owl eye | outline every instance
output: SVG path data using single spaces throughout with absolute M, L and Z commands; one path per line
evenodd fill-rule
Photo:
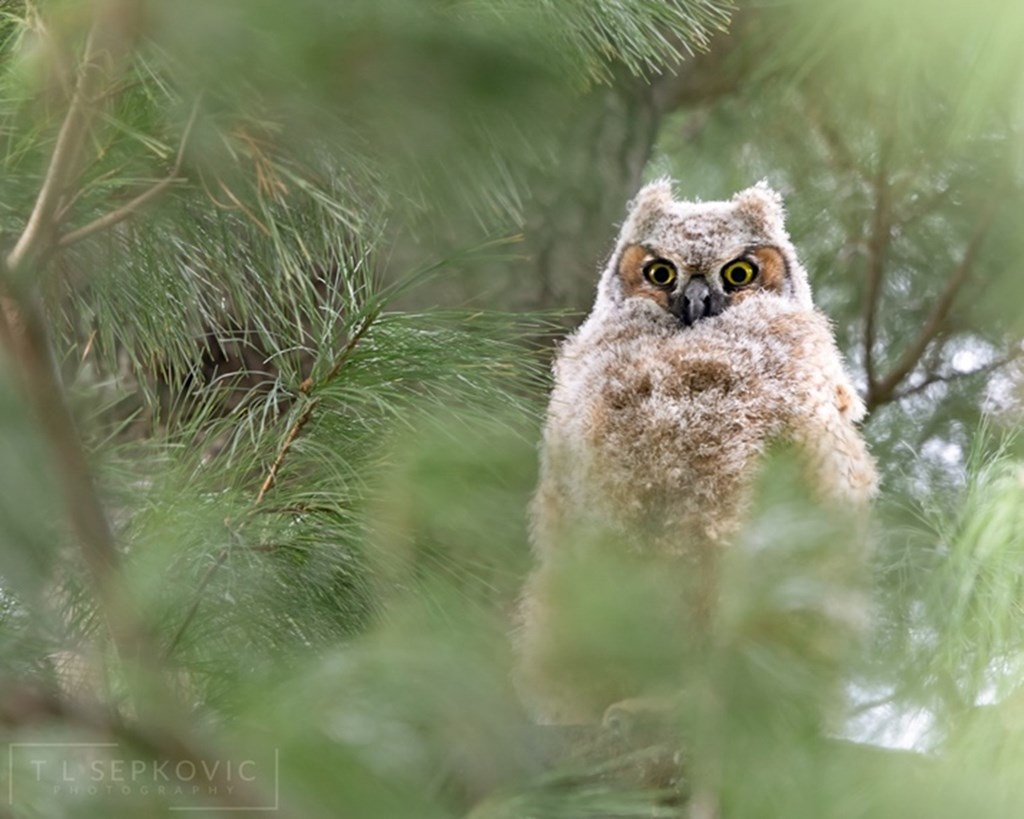
M 746 260 L 736 260 L 726 265 L 722 270 L 722 278 L 727 286 L 735 288 L 743 287 L 750 284 L 756 277 L 758 272 L 757 266 L 751 262 Z
M 644 267 L 643 272 L 646 279 L 653 284 L 660 287 L 665 287 L 669 286 L 676 280 L 677 274 L 675 267 L 669 262 L 664 260 L 655 260 L 650 262 Z

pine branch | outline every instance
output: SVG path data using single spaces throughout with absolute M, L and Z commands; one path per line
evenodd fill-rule
M 93 102 L 110 80 L 115 66 L 130 49 L 120 14 L 132 19 L 132 3 L 111 3 L 101 8 L 88 35 L 72 99 L 60 129 L 46 173 L 25 228 L 5 260 L 5 280 L 0 289 L 2 327 L 0 337 L 16 363 L 23 388 L 52 450 L 71 522 L 97 591 L 111 635 L 124 660 L 140 656 L 145 646 L 141 621 L 120 580 L 119 563 L 115 539 L 92 478 L 87 458 L 54 363 L 43 311 L 26 286 L 13 294 L 9 288 L 20 285 L 28 268 L 41 269 L 56 249 L 57 221 L 61 200 L 74 185 L 81 170 L 82 147 L 97 111 Z
M 311 419 L 314 412 L 321 400 L 317 397 L 310 399 L 299 413 L 286 434 L 249 510 L 249 516 L 261 505 L 264 499 L 276 483 L 277 476 L 293 445 Z M 225 564 L 230 553 L 230 546 L 225 546 L 218 553 L 214 561 L 201 579 L 194 594 L 194 599 L 164 653 L 164 660 L 170 659 L 200 610 L 204 592 L 220 568 Z M 380 314 L 380 306 L 367 314 L 341 351 L 327 374 L 318 383 L 307 379 L 300 385 L 300 393 L 309 394 L 315 386 L 323 387 L 333 381 L 339 374 L 358 344 Z
M 179 175 L 186 147 L 198 114 L 200 100 L 197 99 L 185 127 L 174 164 L 167 176 L 120 207 L 79 228 L 64 234 L 56 242 L 57 249 L 64 249 L 94 234 L 105 230 L 127 219 L 151 201 L 155 199 L 175 182 L 179 180 Z
M 74 189 L 82 168 L 83 147 L 102 103 L 110 97 L 111 85 L 116 87 L 117 75 L 124 60 L 130 54 L 136 34 L 132 29 L 140 14 L 141 4 L 138 0 L 111 0 L 99 5 L 79 63 L 77 80 L 41 186 L 28 220 L 14 247 L 6 258 L 7 272 L 15 278 L 30 264 L 44 261 L 58 246 L 56 235 L 59 228 L 59 219 L 64 213 L 63 202 L 74 195 Z
M 168 644 L 163 657 L 165 661 L 171 657 L 197 614 L 206 589 L 218 570 L 226 561 L 230 551 L 228 547 L 223 547 L 217 555 L 214 561 L 203 575 L 196 589 L 193 602 L 177 630 Z
M 101 64 L 101 42 L 104 22 L 98 19 L 89 34 L 79 68 L 79 73 L 68 111 L 63 122 L 41 187 L 25 228 L 6 260 L 7 271 L 13 275 L 19 274 L 27 262 L 53 250 L 56 218 L 62 197 L 73 184 L 79 170 L 82 147 L 96 113 L 91 101 L 99 96 L 107 75 Z
M 260 488 L 253 505 L 260 505 L 268 491 L 273 487 L 279 470 L 290 450 L 294 442 L 309 421 L 320 400 L 315 398 L 307 403 L 289 430 Z
M 52 359 L 43 314 L 35 301 L 20 300 L 15 306 L 17 327 L 12 327 L 10 315 L 6 316 L 2 335 L 8 350 L 17 363 L 22 386 L 52 452 L 71 522 L 86 564 L 92 576 L 112 638 L 124 659 L 138 658 L 144 649 L 143 629 L 137 611 L 129 599 L 120 577 L 120 561 L 113 532 L 95 486 L 84 449 Z
M 355 348 L 372 325 L 380 315 L 380 306 L 370 312 L 363 320 L 341 351 L 332 367 L 320 382 L 318 386 L 326 386 L 334 380 L 347 362 Z M 304 393 L 310 392 L 315 384 L 308 378 L 300 386 L 300 391 Z

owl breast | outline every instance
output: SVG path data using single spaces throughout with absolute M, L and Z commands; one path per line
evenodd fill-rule
M 735 531 L 742 514 L 757 462 L 773 438 L 780 436 L 793 398 L 791 385 L 784 389 L 781 379 L 788 367 L 786 345 L 751 332 L 739 309 L 701 327 L 609 339 L 607 355 L 594 355 L 593 339 L 589 340 L 587 357 L 571 359 L 580 370 L 571 381 L 584 386 L 576 395 L 574 429 L 580 437 L 570 445 L 573 452 L 589 454 L 576 462 L 574 471 L 585 496 L 579 498 L 580 505 L 639 548 L 683 554 L 698 544 L 720 542 Z

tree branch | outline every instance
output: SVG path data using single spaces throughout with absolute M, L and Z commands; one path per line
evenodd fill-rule
M 966 371 L 955 371 L 943 374 L 931 373 L 920 383 L 893 394 L 893 400 L 899 400 L 922 392 L 930 386 L 940 383 L 949 383 L 976 376 L 990 374 L 1019 360 L 1024 354 L 1024 349 L 1018 349 L 1013 352 L 972 370 Z
M 922 330 L 907 348 L 889 373 L 875 384 L 874 389 L 869 391 L 867 403 L 868 411 L 893 400 L 897 389 L 918 364 L 931 343 L 943 330 L 950 311 L 964 283 L 972 271 L 978 254 L 995 220 L 996 209 L 991 206 L 978 223 L 961 260 L 951 274 L 937 302 L 926 320 Z
M 167 176 L 122 206 L 106 214 L 79 228 L 62 235 L 56 242 L 56 248 L 63 249 L 96 233 L 107 229 L 125 220 L 158 196 L 179 178 L 179 174 L 188 140 L 196 120 L 199 108 L 199 101 L 197 98 L 182 136 L 175 162 Z
M 80 173 L 82 149 L 97 111 L 95 101 L 103 97 L 103 90 L 118 64 L 128 52 L 130 44 L 125 28 L 125 19 L 134 19 L 134 0 L 102 4 L 88 36 L 79 67 L 77 81 L 39 192 L 25 228 L 6 259 L 7 272 L 14 277 L 35 260 L 44 258 L 56 248 L 57 216 L 61 201 Z
M 139 617 L 119 579 L 119 560 L 114 535 L 93 481 L 86 454 L 52 357 L 43 310 L 24 281 L 26 271 L 41 268 L 56 249 L 57 217 L 61 201 L 80 174 L 82 148 L 96 112 L 93 103 L 130 47 L 124 26 L 133 19 L 134 2 L 114 2 L 101 5 L 87 39 L 69 107 L 62 123 L 47 170 L 26 226 L 6 259 L 0 285 L 0 338 L 16 365 L 21 384 L 50 447 L 68 510 L 68 515 L 86 565 L 91 574 L 110 634 L 123 660 L 140 656 L 146 646 Z
M 868 259 L 867 282 L 863 304 L 864 342 L 864 365 L 867 383 L 867 395 L 869 406 L 877 389 L 877 377 L 874 361 L 874 350 L 876 342 L 876 326 L 887 257 L 891 241 L 890 206 L 890 192 L 887 176 L 888 154 L 887 147 L 884 143 L 880 150 L 877 169 L 872 181 L 874 196 L 874 206 L 872 218 L 872 227 L 868 242 Z
M 8 317 L 4 321 L 4 341 L 16 362 L 22 386 L 53 454 L 58 479 L 61 485 L 69 516 L 87 568 L 92 576 L 110 633 L 124 659 L 137 658 L 143 646 L 142 631 L 137 615 L 120 581 L 119 560 L 115 538 L 91 476 L 91 471 L 73 418 L 68 407 L 52 360 L 42 311 L 35 302 L 22 300 L 17 305 L 17 328 L 12 330 Z
M 260 488 L 253 505 L 255 506 L 261 503 L 267 493 L 275 484 L 277 475 L 294 442 L 309 421 L 315 408 L 319 402 L 319 398 L 309 400 L 290 428 Z

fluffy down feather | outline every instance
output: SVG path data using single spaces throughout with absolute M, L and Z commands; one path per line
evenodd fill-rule
M 550 637 L 558 628 L 552 604 L 552 568 L 584 529 L 610 535 L 621 550 L 668 556 L 683 564 L 700 561 L 725 544 L 741 525 L 760 458 L 774 442 L 792 443 L 806 462 L 811 484 L 823 500 L 845 507 L 866 505 L 876 490 L 876 471 L 855 424 L 865 409 L 845 372 L 827 318 L 813 307 L 809 284 L 784 227 L 781 199 L 762 183 L 725 202 L 701 203 L 673 201 L 670 183 L 663 179 L 644 188 L 634 201 L 599 286 L 594 310 L 580 329 L 563 344 L 554 367 L 555 381 L 544 434 L 540 483 L 532 507 L 532 533 L 538 564 L 523 596 L 521 641 L 523 689 L 544 720 L 562 722 L 593 721 L 617 698 L 633 692 L 598 686 L 587 692 L 558 675 Z M 727 259 L 731 249 L 753 243 L 772 246 L 786 256 L 788 279 L 784 293 L 754 292 L 722 313 L 687 327 L 651 299 L 626 297 L 619 283 L 617 263 L 625 247 L 636 244 L 671 250 L 678 259 Z

